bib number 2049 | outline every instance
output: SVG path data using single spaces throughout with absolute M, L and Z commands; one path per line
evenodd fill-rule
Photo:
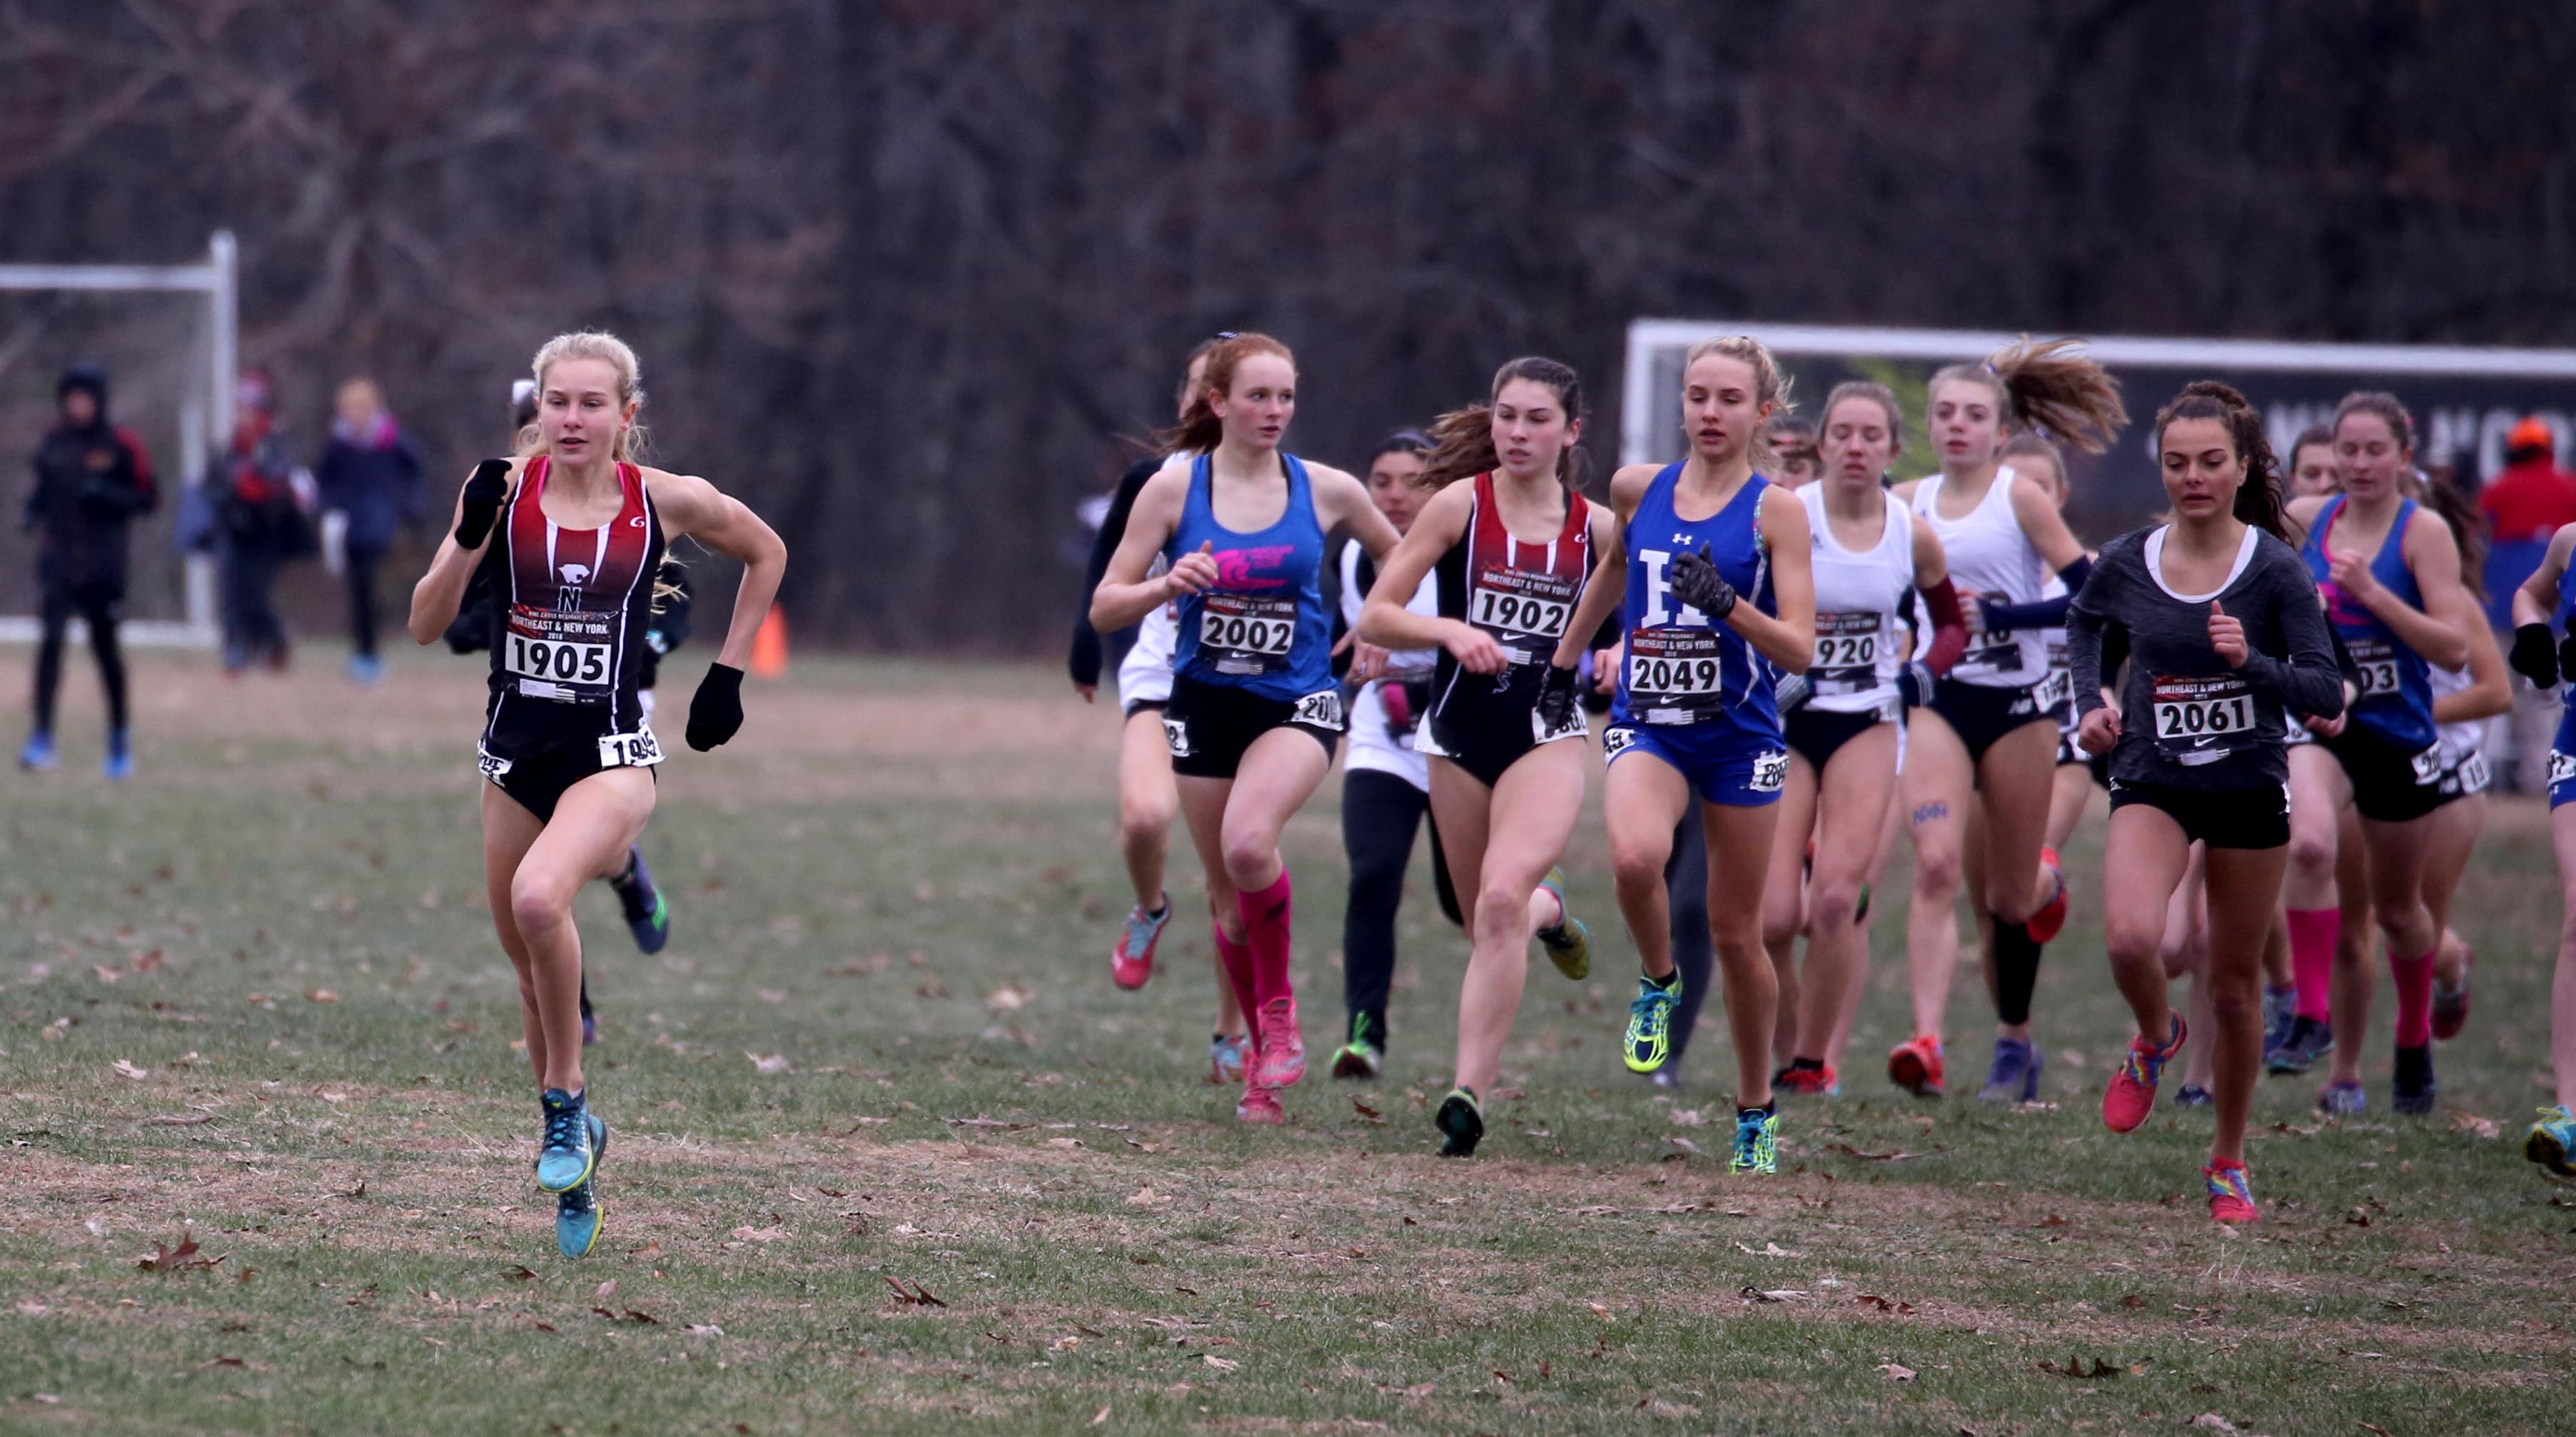
M 534 639 L 513 632 L 507 636 L 508 650 L 506 667 L 512 672 L 527 677 L 566 683 L 601 683 L 608 678 L 610 645 Z

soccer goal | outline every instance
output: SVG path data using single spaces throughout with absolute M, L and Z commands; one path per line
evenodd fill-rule
M 164 482 L 164 505 L 154 524 L 135 535 L 137 576 L 162 575 L 159 590 L 137 592 L 135 607 L 178 615 L 129 620 L 121 634 L 131 644 L 212 648 L 218 640 L 212 560 L 198 553 L 180 558 L 173 584 L 167 562 L 156 564 L 143 547 L 161 539 L 188 492 L 205 482 L 209 455 L 230 441 L 238 360 L 237 260 L 234 236 L 220 231 L 211 236 L 205 261 L 186 265 L 0 264 L 0 296 L 17 295 L 34 304 L 0 332 L 0 380 L 16 391 L 33 391 L 25 371 L 140 348 L 153 362 L 115 366 L 144 381 L 117 385 L 112 411 L 118 422 L 142 432 Z M 166 319 L 124 313 L 122 329 L 141 331 L 141 339 L 104 340 L 101 329 L 81 332 L 82 350 L 66 354 L 61 309 L 79 301 L 89 310 L 140 310 L 125 297 L 180 298 L 191 310 L 186 341 L 173 345 Z M 26 642 L 38 636 L 37 620 L 23 615 L 0 615 L 0 640 Z M 0 454 L 34 447 L 38 430 L 0 436 Z M 21 494 L 16 485 L 0 485 L 13 519 Z

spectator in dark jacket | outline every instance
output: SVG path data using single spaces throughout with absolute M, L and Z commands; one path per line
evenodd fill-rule
M 273 601 L 274 584 L 283 565 L 312 551 L 312 532 L 297 491 L 294 466 L 281 439 L 274 433 L 274 405 L 266 378 L 254 373 L 240 379 L 232 440 L 209 467 L 216 490 L 217 541 L 222 571 L 222 610 L 225 669 L 234 675 L 256 662 L 282 672 L 289 664 L 291 644 Z
M 421 513 L 426 497 L 423 467 L 416 450 L 384 404 L 380 389 L 368 378 L 352 378 L 339 391 L 331 437 L 314 469 L 323 508 L 342 527 L 344 563 L 351 613 L 353 651 L 348 672 L 361 683 L 374 683 L 383 672 L 376 645 L 377 616 L 376 571 L 402 527 Z
M 76 366 L 63 373 L 57 391 L 60 416 L 33 458 L 35 484 L 22 513 L 22 528 L 38 533 L 41 640 L 36 670 L 32 729 L 18 761 L 30 771 L 55 767 L 53 725 L 67 625 L 75 614 L 85 620 L 106 696 L 108 735 L 103 771 L 114 780 L 131 774 L 131 750 L 125 673 L 117 632 L 127 581 L 127 533 L 131 520 L 155 506 L 154 476 L 148 454 L 136 435 L 109 423 L 107 372 L 96 366 Z

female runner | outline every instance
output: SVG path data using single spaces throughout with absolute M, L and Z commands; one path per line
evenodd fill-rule
M 519 977 L 526 1047 L 541 1088 L 543 1131 L 536 1167 L 539 1188 L 557 1195 L 558 1249 L 579 1258 L 594 1244 L 602 1216 L 591 1185 L 608 1129 L 586 1106 L 579 1006 L 583 954 L 571 911 L 574 896 L 588 880 L 620 873 L 656 802 L 653 768 L 664 756 L 638 702 L 636 685 L 665 547 L 684 535 L 746 566 L 723 647 L 694 695 L 684 736 L 700 752 L 721 745 L 740 728 L 742 669 L 787 562 L 784 543 L 760 518 L 704 480 L 639 466 L 641 381 L 633 350 L 610 334 L 572 333 L 548 341 L 533 360 L 540 402 L 534 442 L 518 460 L 484 460 L 459 494 L 455 526 L 414 591 L 408 631 L 422 645 L 442 637 L 476 569 L 485 569 L 494 594 L 489 712 L 480 747 L 485 870 L 495 930 Z
M 1221 341 L 1207 355 L 1204 383 L 1166 439 L 1174 457 L 1141 489 L 1118 548 L 1092 602 L 1092 624 L 1105 631 L 1138 621 L 1158 605 L 1177 602 L 1179 626 L 1172 695 L 1163 719 L 1182 808 L 1204 868 L 1217 949 L 1239 1005 L 1253 1021 L 1254 1051 L 1236 1113 L 1247 1122 L 1284 1122 L 1276 1092 L 1303 1079 L 1305 1056 L 1290 977 L 1291 883 L 1277 846 L 1281 830 L 1323 779 L 1344 726 L 1319 582 L 1327 533 L 1344 529 L 1374 558 L 1382 558 L 1398 537 L 1355 478 L 1339 469 L 1307 464 L 1279 447 L 1295 408 L 1296 371 L 1289 349 L 1269 336 L 1246 333 Z M 1161 576 L 1147 577 L 1158 552 L 1171 564 Z M 1375 676 L 1365 653 L 1354 667 L 1360 678 Z
M 1343 929 L 1345 1007 L 1349 1038 L 1333 1055 L 1332 1077 L 1374 1081 L 1382 1071 L 1389 1031 L 1386 1011 L 1396 955 L 1396 921 L 1415 838 L 1430 805 L 1430 765 L 1419 743 L 1422 718 L 1429 706 L 1436 647 L 1390 653 L 1384 676 L 1358 685 L 1350 706 L 1341 817 L 1344 849 L 1350 872 Z M 1369 460 L 1365 482 L 1372 500 L 1400 535 L 1410 531 L 1426 497 L 1420 481 L 1432 441 L 1406 430 L 1383 440 Z M 1340 556 L 1340 605 L 1344 627 L 1354 637 L 1377 571 L 1357 545 L 1345 545 Z M 1430 825 L 1435 886 L 1445 915 L 1464 924 L 1445 869 L 1439 825 Z M 1427 576 L 1416 587 L 1407 605 L 1417 615 L 1437 614 L 1437 587 Z
M 2452 905 L 2485 824 L 2489 773 L 2482 749 L 2487 720 L 2511 711 L 2510 671 L 2490 629 L 2483 622 L 2469 627 L 2471 658 L 2463 668 L 2433 668 L 2428 676 L 2441 765 L 2424 899 L 2439 935 L 2432 991 L 2431 1036 L 2445 1042 L 2464 1027 L 2469 1005 L 2470 946 L 2450 925 Z M 2417 493 L 2449 525 L 2459 556 L 2463 586 L 2481 613 L 2486 606 L 2482 583 L 2485 561 L 2484 521 L 2472 500 L 2453 484 L 2423 482 L 2418 474 Z
M 1867 956 L 1857 908 L 1896 787 L 1902 718 L 1961 654 L 1967 636 L 1958 600 L 1931 529 L 1881 485 L 1901 438 L 1901 413 L 1892 391 L 1875 383 L 1852 380 L 1831 391 L 1823 412 L 1824 479 L 1799 492 L 1812 537 L 1816 649 L 1807 673 L 1780 680 L 1779 699 L 1789 760 L 1764 892 L 1764 940 L 1784 993 L 1796 993 L 1795 1039 L 1775 1086 L 1797 1093 L 1824 1093 L 1838 1078 L 1827 1061 L 1849 990 Z M 1902 661 L 1900 619 L 1919 588 L 1936 632 L 1921 664 Z M 1804 979 L 1791 966 L 1800 928 L 1809 934 Z
M 2200 380 L 2156 416 L 2160 468 L 2175 516 L 2171 523 L 2114 540 L 2071 609 L 2070 651 L 2084 749 L 2113 757 L 2112 811 L 2105 860 L 2105 932 L 2113 973 L 2140 1026 L 2104 1095 L 2103 1119 L 2114 1132 L 2131 1132 L 2149 1115 L 2163 1067 L 2183 1048 L 2187 1025 L 2169 1008 L 2160 945 L 2195 842 L 2204 845 L 2212 994 L 2216 1131 L 2204 1175 L 2212 1218 L 2228 1224 L 2258 1220 L 2243 1162 L 2243 1133 L 2260 1057 L 2259 975 L 2262 943 L 2279 896 L 2289 835 L 2284 713 L 2331 717 L 2344 696 L 2329 633 L 2298 555 L 2280 537 L 2280 499 L 2259 416 L 2227 385 Z M 2105 634 L 2115 630 L 2128 659 L 2121 706 L 2114 711 L 2102 698 Z
M 2316 732 L 2346 723 L 2340 718 L 2312 729 L 2305 721 L 2289 728 L 2292 834 L 2289 871 L 2284 887 L 2284 914 L 2295 992 L 2294 1014 L 2283 1035 L 2267 1044 L 2266 1067 L 2273 1074 L 2304 1074 L 2332 1051 L 2331 995 L 2337 953 L 2343 942 L 2343 913 L 2336 879 L 2344 829 L 2358 827 L 2350 814 L 2351 788 L 2333 754 L 2314 742 Z M 2317 424 L 2302 432 L 2291 448 L 2290 505 L 2339 493 L 2332 428 Z
M 1497 371 L 1488 402 L 1442 416 L 1423 484 L 1436 492 L 1374 586 L 1357 630 L 1363 639 L 1396 650 L 1436 648 L 1438 657 L 1422 749 L 1431 756 L 1431 801 L 1456 892 L 1472 895 L 1472 954 L 1461 985 L 1455 1082 L 1435 1115 L 1446 1156 L 1472 1155 L 1484 1132 L 1480 1095 L 1489 1091 L 1525 985 L 1528 941 L 1536 935 L 1567 977 L 1589 974 L 1588 933 L 1565 912 L 1561 882 L 1553 873 L 1582 806 L 1587 721 L 1578 713 L 1544 728 L 1534 714 L 1539 683 L 1593 572 L 1593 556 L 1610 550 L 1613 517 L 1576 491 L 1583 398 L 1576 372 L 1554 360 L 1523 357 Z M 1437 616 L 1421 616 L 1402 604 L 1428 576 L 1437 582 Z
M 1944 1091 L 1942 1032 L 1958 948 L 1955 915 L 1970 799 L 1982 799 L 1986 883 L 1974 899 L 1991 914 L 1998 1041 L 1981 1098 L 2023 1102 L 2036 1097 L 2043 1058 L 2029 1040 L 2029 1007 L 2043 944 L 2064 920 L 2064 879 L 2042 845 L 2051 800 L 2057 695 L 2047 680 L 2041 631 L 2062 621 L 2065 601 L 2042 602 L 2040 584 L 2052 570 L 2075 592 L 2091 566 L 2043 486 L 1998 461 L 2006 428 L 2041 428 L 2097 453 L 2126 420 L 2113 379 L 2066 341 L 2022 341 L 1975 365 L 1955 365 L 1936 372 L 1930 386 L 1931 425 L 1941 453 L 1942 472 L 1898 489 L 1939 540 L 1963 597 L 1973 597 L 1967 651 L 1911 727 L 1903 786 L 1917 858 L 1908 930 L 1915 1036 L 1888 1055 L 1890 1080 L 1922 1096 Z
M 2319 738 L 2349 780 L 2359 818 L 2371 912 L 2385 941 L 2399 999 L 2393 1107 L 2400 1113 L 2428 1113 L 2436 1091 L 2431 1052 L 2431 984 L 2440 931 L 2423 900 L 2441 767 L 2427 670 L 2467 665 L 2479 616 L 2460 576 L 2458 551 L 2443 520 L 2401 492 L 2412 461 L 2413 421 L 2399 402 L 2385 393 L 2355 393 L 2342 400 L 2331 423 L 2343 493 L 2294 502 L 2289 518 L 2305 535 L 2302 552 L 2327 601 L 2328 615 L 2359 675 L 2359 695 L 2342 730 Z M 2341 1036 L 2319 1104 L 2332 1114 L 2354 1114 L 2365 1108 L 2358 1070 L 2371 992 L 2367 944 L 2347 939 L 2338 945 L 2332 1028 Z
M 2548 762 L 2551 829 L 2562 890 L 2562 925 L 2551 992 L 2551 1051 L 2556 1101 L 2525 1134 L 2525 1157 L 2562 1177 L 2576 1177 L 2576 805 L 2576 725 L 2576 686 L 2572 684 Z M 2576 541 L 2576 523 L 2558 528 L 2538 569 L 2512 597 L 2512 614 L 2516 627 L 2511 653 L 2511 666 L 2542 689 L 2576 673 Z M 2553 645 L 2553 625 L 2567 636 Z
M 1570 720 L 1583 645 L 1613 605 L 1623 605 L 1626 637 L 1611 726 L 1604 732 L 1606 817 L 1620 907 L 1644 967 L 1623 1045 L 1630 1070 L 1652 1074 L 1669 1056 L 1669 1024 L 1680 981 L 1669 949 L 1664 871 L 1677 823 L 1697 809 L 1707 835 L 1710 921 L 1739 1069 L 1738 1119 L 1729 1171 L 1775 1173 L 1777 1117 L 1769 1082 L 1769 1050 L 1776 1019 L 1776 981 L 1762 943 L 1761 905 L 1741 885 L 1767 864 L 1788 762 L 1775 701 L 1780 672 L 1804 673 L 1816 651 L 1807 507 L 1757 471 L 1770 458 L 1760 428 L 1784 401 L 1784 383 L 1769 351 L 1748 336 L 1703 341 L 1685 356 L 1681 408 L 1691 444 L 1688 459 L 1667 466 L 1629 465 L 1614 474 L 1610 501 L 1621 522 L 1619 543 L 1602 549 L 1593 578 L 1555 653 L 1540 704 L 1541 732 L 1559 732 Z
M 1154 608 L 1138 624 L 1115 669 L 1123 723 L 1118 773 L 1121 853 L 1136 897 L 1111 956 L 1112 979 L 1121 989 L 1139 989 L 1151 979 L 1157 942 L 1172 915 L 1164 885 L 1169 830 L 1178 801 L 1161 720 L 1169 697 L 1178 623 L 1171 605 Z M 1232 988 L 1216 962 L 1218 1001 L 1209 1050 L 1210 1083 L 1240 1082 L 1250 1046 Z M 1168 456 L 1154 454 L 1138 461 L 1124 474 L 1096 536 L 1089 566 L 1090 583 L 1095 588 L 1124 534 L 1136 496 Z M 1104 647 L 1116 647 L 1117 630 L 1107 639 L 1090 626 L 1087 612 L 1077 617 L 1070 666 L 1076 690 L 1090 703 L 1095 693 Z M 1219 341 L 1203 341 L 1188 357 L 1176 407 L 1184 411 L 1204 378 L 1205 356 Z

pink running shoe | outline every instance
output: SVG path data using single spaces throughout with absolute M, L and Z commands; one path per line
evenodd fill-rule
M 2170 1014 L 2170 1039 L 2163 1047 L 2154 1047 L 2133 1036 L 2123 1062 L 2114 1075 L 2103 1098 L 2103 1120 L 2112 1131 L 2124 1133 L 2132 1131 L 2142 1123 L 2152 1110 L 2163 1067 L 2181 1050 L 2187 1030 L 2181 1014 Z
M 1285 1123 L 1284 1110 L 1273 1092 L 1261 1087 L 1248 1085 L 1239 1100 L 1236 1115 L 1240 1121 L 1253 1124 L 1280 1125 Z
M 2043 944 L 2053 941 L 2061 933 L 2067 918 L 2067 885 L 2056 849 L 2043 847 L 2041 854 L 2042 865 L 2055 877 L 2054 892 L 2049 901 L 2032 914 L 2026 926 L 2032 941 Z
M 1172 916 L 1172 906 L 1166 893 L 1160 911 L 1150 915 L 1140 908 L 1133 908 L 1125 919 L 1122 934 L 1112 954 L 1112 979 L 1118 987 L 1128 990 L 1142 989 L 1152 976 L 1154 953 L 1160 934 Z
M 1296 1085 L 1305 1074 L 1306 1060 L 1294 997 L 1279 997 L 1263 1005 L 1258 1019 L 1259 1037 L 1251 1070 L 1251 1083 L 1259 1088 L 1278 1089 Z
M 2210 1215 L 2213 1220 L 2225 1224 L 2250 1224 L 2260 1221 L 2260 1213 L 2252 1199 L 2245 1167 L 2240 1163 L 2219 1165 L 2214 1164 L 2204 1168 Z

